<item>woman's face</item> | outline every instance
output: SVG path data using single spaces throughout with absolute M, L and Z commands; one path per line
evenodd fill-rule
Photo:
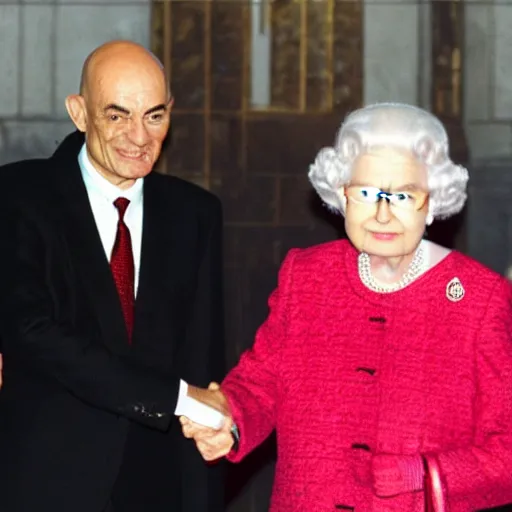
M 389 149 L 380 149 L 362 155 L 356 159 L 352 172 L 351 181 L 341 192 L 346 198 L 345 226 L 347 235 L 358 250 L 376 256 L 388 258 L 402 257 L 414 253 L 424 233 L 428 208 L 427 173 L 425 167 L 410 154 Z

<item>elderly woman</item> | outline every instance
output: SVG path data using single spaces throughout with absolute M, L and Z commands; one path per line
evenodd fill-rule
M 447 135 L 440 121 L 424 110 L 404 104 L 374 104 L 351 113 L 340 128 L 334 147 L 321 150 L 309 172 L 310 181 L 326 204 L 344 215 L 348 239 L 289 252 L 280 270 L 278 287 L 270 297 L 270 316 L 258 331 L 255 342 L 217 390 L 212 384 L 212 396 L 225 397 L 240 439 L 236 447 L 230 434 L 231 420 L 217 432 L 182 419 L 184 435 L 194 438 L 204 458 L 212 459 L 226 454 L 231 461 L 240 461 L 276 428 L 278 453 L 271 512 L 326 512 L 338 510 L 424 512 L 427 487 L 435 510 L 475 511 L 512 502 L 512 320 L 511 289 L 505 279 L 468 257 L 425 240 L 425 228 L 437 218 L 446 218 L 460 211 L 466 199 L 467 170 L 449 160 Z

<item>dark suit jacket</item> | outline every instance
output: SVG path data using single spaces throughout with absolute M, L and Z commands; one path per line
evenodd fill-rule
M 0 511 L 5 512 L 101 512 L 114 492 L 119 511 L 163 511 L 196 512 L 221 510 L 222 485 L 220 469 L 206 466 L 192 443 L 181 436 L 178 420 L 174 415 L 180 377 L 192 384 L 206 386 L 210 380 L 222 378 L 224 357 L 222 323 L 221 256 L 221 208 L 219 200 L 205 190 L 173 177 L 152 173 L 144 179 L 144 214 L 140 273 L 132 346 L 128 344 L 121 308 L 111 271 L 99 237 L 76 158 L 84 138 L 78 132 L 69 136 L 50 159 L 19 162 L 0 170 L 5 198 L 2 202 L 0 268 L 0 333 L 4 355 L 4 386 L 0 394 Z

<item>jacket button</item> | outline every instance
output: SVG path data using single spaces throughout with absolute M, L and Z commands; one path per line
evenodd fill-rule
M 357 367 L 356 370 L 356 372 L 365 372 L 372 376 L 376 373 L 376 370 L 371 368 L 363 367 Z
M 371 451 L 370 446 L 364 443 L 353 443 L 351 446 L 352 449 L 357 450 L 361 450 L 370 452 Z

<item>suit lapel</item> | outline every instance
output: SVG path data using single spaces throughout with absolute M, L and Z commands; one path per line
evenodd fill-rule
M 186 250 L 183 246 L 183 231 L 184 227 L 179 218 L 175 200 L 172 195 L 171 187 L 162 186 L 162 176 L 152 173 L 145 178 L 143 193 L 143 221 L 139 283 L 135 309 L 134 337 L 134 345 L 139 339 L 143 343 L 150 342 L 144 339 L 154 326 L 147 324 L 155 317 L 152 313 L 161 309 L 161 300 L 168 304 L 172 303 L 172 294 L 178 293 L 180 280 L 181 260 Z M 169 317 L 173 314 L 173 310 L 168 312 Z
M 162 278 L 163 268 L 159 261 L 166 261 L 167 255 L 162 252 L 167 252 L 166 241 L 167 235 L 162 216 L 164 212 L 164 205 L 161 201 L 161 192 L 152 173 L 144 179 L 143 198 L 143 220 L 138 291 L 135 304 L 134 340 L 143 339 L 143 333 L 147 331 L 146 319 L 151 317 L 150 312 L 156 310 L 158 301 L 162 296 Z
M 89 296 L 89 302 L 94 310 L 99 321 L 103 335 L 103 342 L 117 353 L 126 353 L 129 348 L 126 330 L 118 295 L 107 258 L 98 232 L 78 163 L 78 150 L 71 155 L 61 155 L 58 159 L 54 157 L 57 169 L 57 188 L 59 192 L 58 197 L 62 203 L 63 220 L 73 262 L 84 287 Z

